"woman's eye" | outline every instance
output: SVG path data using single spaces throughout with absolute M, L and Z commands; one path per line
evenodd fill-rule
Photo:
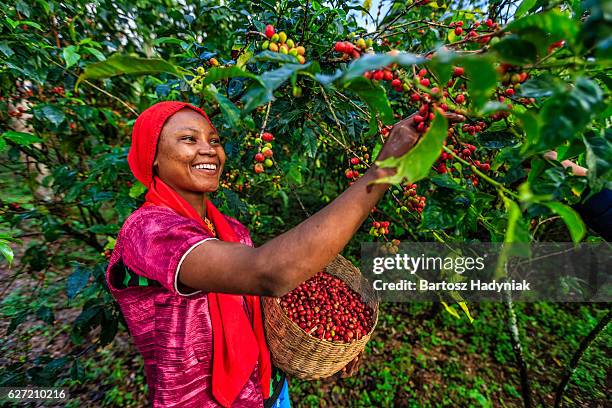
M 181 139 L 182 140 L 195 140 L 193 136 L 186 136 Z

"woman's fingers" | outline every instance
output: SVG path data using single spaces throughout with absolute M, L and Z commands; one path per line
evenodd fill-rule
M 465 117 L 463 115 L 452 112 L 444 112 L 444 116 L 451 121 L 456 122 L 461 122 L 465 121 Z

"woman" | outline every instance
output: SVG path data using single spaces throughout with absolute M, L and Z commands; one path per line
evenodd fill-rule
M 217 189 L 226 158 L 219 136 L 204 111 L 185 102 L 159 102 L 145 111 L 135 121 L 128 161 L 134 176 L 148 188 L 145 204 L 128 217 L 119 234 L 107 271 L 107 280 L 112 294 L 118 301 L 136 345 L 144 358 L 150 401 L 155 407 L 228 407 L 269 405 L 282 386 L 283 393 L 276 404 L 288 406 L 287 384 L 283 381 L 275 387 L 263 326 L 259 296 L 282 296 L 324 268 L 345 246 L 390 185 L 369 183 L 394 171 L 373 166 L 355 183 L 326 207 L 294 228 L 255 249 L 245 227 L 237 221 L 220 213 L 207 197 Z M 414 145 L 418 136 L 410 118 L 394 128 L 378 159 L 402 155 Z M 450 114 L 452 120 L 460 117 Z

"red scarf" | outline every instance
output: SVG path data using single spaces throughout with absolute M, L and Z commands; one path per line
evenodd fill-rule
M 259 296 L 246 296 L 215 293 L 207 293 L 211 319 L 213 339 L 213 357 L 212 390 L 214 398 L 225 407 L 230 407 L 250 377 L 258 361 L 261 385 L 264 398 L 269 398 L 270 392 L 271 366 L 269 352 L 266 342 Z M 132 144 L 128 156 L 128 161 L 134 176 L 148 188 L 144 206 L 154 205 L 168 207 L 183 216 L 197 221 L 203 228 L 208 229 L 205 223 L 192 206 L 157 176 L 153 179 L 153 164 L 157 144 L 161 130 L 169 117 L 183 108 L 189 108 L 201 114 L 212 124 L 203 110 L 184 102 L 167 101 L 158 103 L 143 111 L 135 122 L 132 135 Z M 207 198 L 206 203 L 206 214 L 214 225 L 220 240 L 231 242 L 240 242 L 235 232 L 221 212 Z M 252 319 L 252 325 L 243 307 L 243 299 L 246 299 L 247 306 Z

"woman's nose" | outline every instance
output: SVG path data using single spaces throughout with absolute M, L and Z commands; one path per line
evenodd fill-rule
M 216 151 L 212 145 L 207 141 L 201 141 L 198 146 L 198 153 L 203 154 L 213 155 L 216 154 Z

